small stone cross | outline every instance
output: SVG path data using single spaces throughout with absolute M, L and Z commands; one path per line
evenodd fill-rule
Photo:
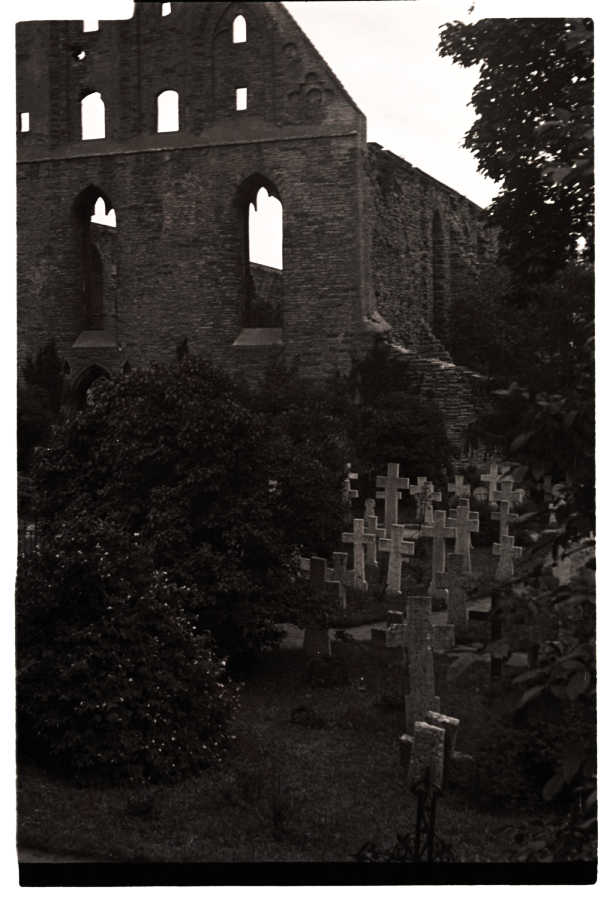
M 507 580 L 513 577 L 514 573 L 513 557 L 519 558 L 522 554 L 523 548 L 514 544 L 515 539 L 514 536 L 503 535 L 498 543 L 494 543 L 492 549 L 493 555 L 499 557 L 498 566 L 496 572 L 496 579 L 501 580 Z
M 346 463 L 346 473 L 343 484 L 343 492 L 342 494 L 344 502 L 350 504 L 352 499 L 357 499 L 359 496 L 359 491 L 351 488 L 351 482 L 358 479 L 359 474 L 351 471 L 351 463 Z
M 493 495 L 497 488 L 497 485 L 501 478 L 503 473 L 507 470 L 508 466 L 502 466 L 499 468 L 496 462 L 490 464 L 490 469 L 489 473 L 482 475 L 480 480 L 487 483 L 488 489 L 488 498 L 489 502 L 495 501 Z
M 331 576 L 332 572 L 327 570 L 327 563 L 324 558 L 312 557 L 309 559 L 301 558 L 300 565 L 301 570 L 309 573 L 309 581 L 312 592 L 319 595 L 329 596 L 340 601 L 342 587 L 339 581 Z
M 400 463 L 387 463 L 387 475 L 376 476 L 376 486 L 382 490 L 376 491 L 376 498 L 384 500 L 384 523 L 386 531 L 389 535 L 392 525 L 398 522 L 398 503 L 402 496 L 402 489 L 408 490 L 410 483 L 409 478 L 400 477 L 399 474 Z
M 448 526 L 446 520 L 446 511 L 442 510 L 434 510 L 434 523 L 431 525 L 424 524 L 421 529 L 421 537 L 431 537 L 433 542 L 432 555 L 432 577 L 429 588 L 430 593 L 437 588 L 436 574 L 445 572 L 446 562 L 446 556 L 445 539 L 456 539 L 456 528 L 453 526 Z
M 455 553 L 462 555 L 464 572 L 470 574 L 472 571 L 470 552 L 471 548 L 471 534 L 479 532 L 479 514 L 475 511 L 470 511 L 470 502 L 467 497 L 459 498 L 458 505 L 453 512 L 448 518 L 448 524 L 456 528 L 455 549 Z
M 332 552 L 333 562 L 332 567 L 328 569 L 328 577 L 331 581 L 337 580 L 340 585 L 338 598 L 341 607 L 344 609 L 347 607 L 345 586 L 353 584 L 353 573 L 347 572 L 347 564 L 348 554 L 345 552 Z
M 503 479 L 500 484 L 500 489 L 493 491 L 492 499 L 497 502 L 504 500 L 508 501 L 511 506 L 514 504 L 518 505 L 523 502 L 524 492 L 522 489 L 512 490 L 514 483 L 513 479 Z
M 392 524 L 389 538 L 379 538 L 379 552 L 389 552 L 389 557 L 387 579 L 387 588 L 389 594 L 401 595 L 402 565 L 407 556 L 413 556 L 415 552 L 415 544 L 411 541 L 404 540 L 404 525 L 398 524 Z
M 375 500 L 371 498 L 365 499 L 365 536 L 373 538 L 366 546 L 366 562 L 370 565 L 378 565 L 377 552 L 377 539 L 386 537 L 386 529 L 378 526 L 378 518 L 375 514 Z
M 435 492 L 433 482 L 429 481 L 425 476 L 417 476 L 417 484 L 409 489 L 410 494 L 415 497 L 417 505 L 416 518 L 418 522 L 422 522 L 429 525 L 433 524 L 434 518 L 434 513 L 433 502 L 440 502 L 442 499 L 442 494 L 438 491 Z
M 499 522 L 499 538 L 509 534 L 509 527 L 510 523 L 515 521 L 519 518 L 518 514 L 510 512 L 510 501 L 506 499 L 501 499 L 499 502 L 499 507 L 498 511 L 492 512 L 491 516 L 492 520 Z
M 469 497 L 471 493 L 471 489 L 470 485 L 464 482 L 464 476 L 458 473 L 455 477 L 454 482 L 448 484 L 448 492 L 451 494 L 455 494 L 458 498 L 463 497 Z
M 366 591 L 368 587 L 365 574 L 365 561 L 364 548 L 371 543 L 372 537 L 365 534 L 364 519 L 353 519 L 353 530 L 351 533 L 345 532 L 342 535 L 342 543 L 353 544 L 353 559 L 354 587 Z

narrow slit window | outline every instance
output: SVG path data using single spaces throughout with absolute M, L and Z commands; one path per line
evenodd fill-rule
M 237 15 L 233 22 L 233 43 L 245 43 L 247 40 L 247 29 L 245 17 L 242 15 Z
M 88 140 L 105 138 L 105 106 L 102 98 L 100 92 L 94 92 L 83 98 L 81 102 L 81 120 L 82 140 Z
M 172 6 L 171 2 L 163 2 L 161 5 L 161 15 L 164 17 L 170 15 L 172 11 Z
M 99 20 L 95 19 L 83 19 L 83 31 L 88 32 L 99 31 Z
M 30 116 L 29 112 L 22 112 L 20 115 L 20 131 L 23 133 L 30 131 Z
M 179 131 L 179 96 L 177 92 L 173 90 L 167 90 L 158 95 L 157 100 L 157 132 L 175 132 Z
M 247 87 L 236 88 L 235 96 L 236 98 L 236 111 L 242 111 L 247 109 L 248 99 L 248 91 Z

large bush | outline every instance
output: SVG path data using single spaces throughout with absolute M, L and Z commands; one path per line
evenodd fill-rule
M 296 576 L 297 552 L 316 532 L 315 515 L 341 508 L 339 485 L 315 444 L 302 445 L 277 429 L 229 379 L 198 360 L 187 357 L 180 364 L 137 372 L 99 384 L 86 408 L 59 426 L 47 448 L 39 450 L 34 470 L 39 516 L 44 534 L 57 534 L 63 523 L 87 513 L 104 518 L 126 534 L 138 533 L 149 551 L 153 566 L 166 571 L 171 579 L 191 589 L 184 598 L 185 609 L 201 629 L 210 629 L 222 654 L 230 655 L 233 663 L 277 639 L 276 622 L 289 621 L 306 624 L 317 612 L 305 586 Z M 270 490 L 269 479 L 278 481 L 277 490 Z M 324 493 L 315 479 L 327 486 Z
M 18 736 L 21 751 L 85 780 L 102 779 L 162 780 L 195 772 L 219 760 L 228 741 L 228 722 L 237 697 L 227 678 L 222 660 L 217 659 L 184 611 L 192 589 L 172 580 L 165 571 L 154 570 L 149 554 L 136 536 L 85 512 L 64 522 L 56 534 L 20 564 L 17 585 Z

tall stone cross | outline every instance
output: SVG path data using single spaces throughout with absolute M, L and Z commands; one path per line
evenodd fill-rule
M 386 538 L 386 530 L 378 525 L 378 518 L 375 514 L 375 500 L 368 497 L 365 501 L 365 536 L 373 538 L 366 546 L 366 563 L 370 565 L 378 565 L 377 552 L 377 538 Z
M 404 540 L 404 532 L 405 526 L 401 524 L 392 524 L 389 538 L 379 538 L 379 550 L 390 554 L 388 563 L 387 586 L 388 594 L 401 595 L 402 571 L 402 565 L 408 556 L 413 556 L 415 552 L 415 542 Z
M 446 520 L 446 511 L 438 509 L 434 511 L 434 521 L 432 525 L 423 524 L 421 530 L 421 537 L 431 537 L 433 542 L 432 551 L 432 577 L 429 588 L 429 593 L 434 591 L 438 588 L 436 577 L 438 573 L 444 573 L 446 566 L 446 554 L 445 539 L 456 539 L 456 530 L 455 526 L 448 526 Z
M 509 478 L 501 480 L 500 484 L 500 488 L 495 490 L 493 493 L 492 499 L 497 502 L 504 500 L 509 502 L 512 508 L 513 504 L 518 505 L 522 503 L 524 498 L 524 491 L 521 489 L 513 490 L 514 481 Z
M 492 549 L 493 555 L 499 557 L 498 565 L 495 576 L 497 580 L 507 580 L 513 577 L 514 573 L 514 568 L 513 559 L 521 557 L 523 548 L 514 544 L 515 539 L 514 536 L 504 535 L 500 539 L 500 543 L 494 543 Z
M 488 491 L 488 502 L 494 502 L 494 493 L 497 489 L 498 482 L 501 480 L 503 473 L 507 470 L 507 466 L 498 467 L 498 464 L 494 462 L 490 464 L 490 469 L 489 473 L 481 475 L 481 481 L 487 483 Z
M 459 498 L 458 505 L 453 512 L 448 518 L 448 525 L 455 527 L 456 532 L 455 545 L 454 549 L 456 554 L 461 554 L 463 562 L 463 572 L 470 574 L 472 570 L 470 551 L 471 549 L 471 534 L 479 532 L 479 516 L 478 512 L 470 511 L 470 502 L 467 497 Z
M 499 538 L 501 539 L 504 535 L 508 535 L 510 523 L 515 521 L 520 517 L 515 513 L 511 513 L 510 510 L 511 505 L 509 500 L 501 499 L 499 502 L 499 510 L 492 512 L 491 516 L 492 520 L 499 522 Z
M 384 522 L 386 533 L 390 533 L 392 525 L 398 522 L 398 503 L 402 496 L 402 489 L 408 490 L 410 483 L 409 478 L 400 477 L 399 474 L 400 463 L 387 463 L 387 475 L 376 476 L 376 487 L 382 489 L 376 492 L 376 498 L 384 500 Z
M 343 490 L 342 494 L 344 502 L 351 505 L 351 500 L 359 498 L 359 491 L 351 487 L 351 482 L 357 480 L 359 476 L 357 473 L 351 471 L 351 463 L 346 463 L 346 473 L 343 484 Z
M 417 521 L 429 525 L 433 524 L 434 518 L 434 513 L 433 502 L 440 502 L 442 499 L 442 494 L 438 491 L 435 492 L 433 482 L 429 481 L 425 476 L 418 476 L 416 485 L 409 488 L 410 495 L 415 496 L 417 505 L 416 516 Z
M 365 534 L 365 526 L 364 519 L 354 519 L 352 533 L 344 532 L 342 535 L 342 543 L 353 544 L 353 584 L 355 588 L 366 591 L 368 588 L 365 572 L 365 555 L 364 548 L 370 544 L 372 540 L 371 536 Z
M 406 637 L 408 660 L 408 677 L 409 689 L 405 696 L 406 731 L 412 733 L 415 721 L 423 720 L 429 709 L 440 713 L 440 700 L 435 691 L 433 644 L 433 631 L 431 619 L 431 600 L 429 596 L 409 596 L 407 604 Z
M 469 497 L 471 493 L 471 489 L 470 485 L 464 482 L 464 476 L 460 474 L 456 474 L 454 482 L 448 484 L 448 490 L 449 494 L 455 494 L 458 498 L 463 497 Z

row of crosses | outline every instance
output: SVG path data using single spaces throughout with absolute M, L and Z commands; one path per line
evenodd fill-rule
M 470 487 L 459 474 L 447 489 L 458 498 L 457 505 L 448 516 L 446 510 L 434 509 L 433 503 L 441 501 L 442 495 L 425 476 L 418 476 L 414 485 L 407 477 L 400 476 L 400 463 L 387 463 L 387 473 L 376 477 L 376 498 L 384 501 L 384 526 L 380 525 L 375 510 L 375 499 L 365 499 L 365 518 L 353 518 L 352 531 L 342 533 L 342 542 L 353 547 L 353 569 L 348 571 L 346 553 L 333 553 L 333 568 L 328 568 L 326 560 L 318 557 L 301 561 L 301 568 L 309 573 L 312 590 L 336 598 L 341 606 L 345 607 L 345 586 L 367 591 L 366 566 L 378 566 L 378 552 L 389 554 L 387 578 L 387 593 L 399 596 L 402 592 L 402 566 L 415 552 L 415 540 L 424 536 L 432 539 L 432 575 L 428 593 L 434 594 L 443 589 L 442 576 L 446 571 L 446 540 L 454 540 L 454 553 L 460 555 L 463 574 L 471 574 L 471 534 L 479 531 L 479 514 L 470 510 Z M 493 544 L 492 553 L 499 558 L 496 576 L 499 580 L 510 579 L 514 573 L 513 559 L 521 556 L 522 548 L 515 545 L 515 538 L 509 534 L 509 525 L 519 517 L 510 509 L 523 501 L 523 490 L 513 490 L 514 482 L 493 462 L 488 473 L 480 477 L 488 486 L 490 500 L 499 506 L 491 517 L 499 523 L 499 542 Z M 417 522 L 411 525 L 398 522 L 398 509 L 404 491 L 408 491 L 417 501 Z M 342 495 L 347 502 L 359 496 L 352 484 L 358 477 L 348 463 Z

